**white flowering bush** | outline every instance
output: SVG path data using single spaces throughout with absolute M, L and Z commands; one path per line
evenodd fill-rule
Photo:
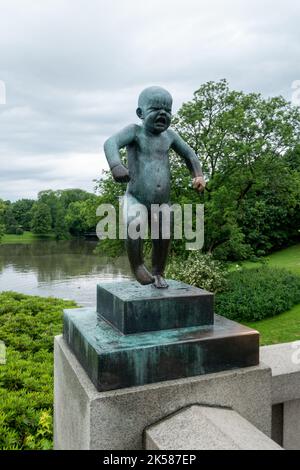
M 171 258 L 166 270 L 166 277 L 169 278 L 181 281 L 194 286 L 205 289 L 212 292 L 218 292 L 222 291 L 226 288 L 227 282 L 226 276 L 227 272 L 225 265 L 219 261 L 214 259 L 211 255 L 203 254 L 199 251 L 192 251 L 186 260 L 179 258 Z

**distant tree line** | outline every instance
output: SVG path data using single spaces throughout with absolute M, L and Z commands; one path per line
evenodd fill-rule
M 98 196 L 80 189 L 69 189 L 55 191 L 49 190 L 41 191 L 38 195 L 38 200 L 27 199 L 23 199 L 13 202 L 0 200 L 0 233 L 15 234 L 21 234 L 25 231 L 30 231 L 39 235 L 54 234 L 57 239 L 64 239 L 70 236 L 80 236 L 89 231 L 95 232 L 96 222 L 96 211 Z

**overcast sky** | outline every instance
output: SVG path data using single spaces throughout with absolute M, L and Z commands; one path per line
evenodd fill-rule
M 183 102 L 192 98 L 193 91 L 206 81 L 227 78 L 234 89 L 260 92 L 265 96 L 281 94 L 290 100 L 292 96 L 291 82 L 300 78 L 300 1 L 295 0 L 153 0 L 149 2 L 138 0 L 0 0 L 0 79 L 6 84 L 6 104 L 0 104 L 0 198 L 13 200 L 23 197 L 36 197 L 39 190 L 78 187 L 93 191 L 93 179 L 100 176 L 103 168 L 107 168 L 102 148 L 104 140 L 114 132 L 132 122 L 137 122 L 135 112 L 138 93 L 147 85 L 161 85 L 170 90 L 174 98 L 174 112 Z

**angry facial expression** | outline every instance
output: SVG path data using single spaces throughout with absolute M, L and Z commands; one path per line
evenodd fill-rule
M 149 97 L 149 98 L 142 108 L 139 108 L 140 112 L 138 114 L 141 119 L 143 119 L 143 123 L 146 130 L 150 131 L 152 133 L 159 134 L 166 130 L 170 126 L 172 114 L 172 103 L 168 95 L 161 93 Z

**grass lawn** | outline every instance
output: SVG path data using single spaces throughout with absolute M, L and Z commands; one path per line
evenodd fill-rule
M 5 234 L 1 240 L 1 244 L 20 243 L 30 243 L 36 240 L 47 239 L 55 238 L 55 234 L 38 235 L 34 234 L 31 232 L 25 232 L 21 235 L 9 234 Z
M 259 321 L 245 324 L 259 331 L 261 335 L 261 344 L 263 345 L 300 340 L 300 304 L 295 306 L 290 310 L 277 316 Z M 298 244 L 276 252 L 267 257 L 268 263 L 269 266 L 287 269 L 294 273 L 300 275 L 300 244 Z M 259 263 L 247 262 L 243 262 L 242 266 L 249 268 L 256 267 Z
M 254 322 L 244 324 L 259 331 L 261 336 L 260 339 L 260 344 L 263 345 L 282 343 L 300 340 L 300 304 L 295 306 L 290 310 L 277 316 Z
M 269 258 L 269 266 L 283 267 L 295 273 L 300 275 L 300 244 L 287 248 L 273 254 Z
M 283 249 L 270 255 L 266 258 L 268 266 L 275 267 L 284 268 L 289 270 L 295 273 L 300 275 L 300 244 L 298 244 L 287 248 Z M 256 267 L 261 263 L 246 261 L 239 264 L 242 266 L 249 268 Z M 233 263 L 229 269 L 234 269 L 235 265 Z

